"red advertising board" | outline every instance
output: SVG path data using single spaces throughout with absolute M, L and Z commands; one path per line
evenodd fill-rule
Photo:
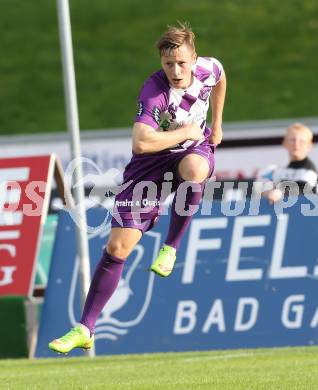
M 27 296 L 32 293 L 34 276 L 41 235 L 47 212 L 55 161 L 55 155 L 0 159 L 0 296 L 13 295 Z

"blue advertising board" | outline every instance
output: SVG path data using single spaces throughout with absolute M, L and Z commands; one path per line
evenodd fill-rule
M 165 239 L 169 223 L 169 216 L 162 216 L 154 229 L 145 234 L 128 259 L 118 288 L 96 323 L 96 354 L 134 353 L 264 347 L 317 344 L 318 340 L 318 229 L 317 216 L 305 216 L 302 207 L 310 214 L 309 199 L 299 198 L 296 204 L 278 215 L 276 210 L 265 201 L 261 201 L 259 213 L 254 213 L 252 204 L 249 200 L 239 212 L 231 210 L 230 204 L 215 201 L 211 210 L 206 211 L 204 203 L 194 217 L 178 251 L 175 271 L 167 278 L 161 278 L 148 271 L 149 267 Z M 80 319 L 79 286 L 79 264 L 76 254 L 76 240 L 73 220 L 67 212 L 60 212 L 55 244 L 40 326 L 36 354 L 38 358 L 56 356 L 46 347 L 49 341 L 63 334 Z M 99 259 L 110 230 L 108 223 L 101 233 L 90 234 L 89 243 L 92 274 Z M 97 226 L 108 217 L 106 209 L 90 209 L 87 216 L 89 226 Z M 71 355 L 82 355 L 82 350 L 74 350 Z

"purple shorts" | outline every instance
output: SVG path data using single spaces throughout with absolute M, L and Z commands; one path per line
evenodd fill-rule
M 169 194 L 176 190 L 180 179 L 178 172 L 178 165 L 183 158 L 190 154 L 198 154 L 206 159 L 210 167 L 209 178 L 212 174 L 214 169 L 214 146 L 204 142 L 203 144 L 179 151 L 173 152 L 169 151 L 165 151 L 153 154 L 134 155 L 126 167 L 124 173 L 124 181 L 118 193 L 115 198 L 115 203 L 113 211 L 112 227 L 123 227 L 139 229 L 144 232 L 152 228 L 160 212 L 160 207 Z

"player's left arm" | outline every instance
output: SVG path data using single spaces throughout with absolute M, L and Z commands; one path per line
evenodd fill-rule
M 213 88 L 213 90 L 210 96 L 210 99 L 212 111 L 212 124 L 211 122 L 212 133 L 209 139 L 209 142 L 217 145 L 221 143 L 222 139 L 222 121 L 224 104 L 226 92 L 226 76 L 224 70 L 223 71 L 221 77 L 217 84 Z

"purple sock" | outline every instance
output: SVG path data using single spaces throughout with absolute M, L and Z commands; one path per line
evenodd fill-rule
M 182 209 L 188 211 L 191 206 L 198 206 L 201 200 L 205 182 L 203 183 L 193 183 L 199 191 L 195 191 L 190 187 L 188 187 L 186 196 L 185 197 L 185 204 L 179 205 L 177 208 L 176 205 L 178 199 L 180 203 L 180 194 L 178 197 L 178 191 L 182 183 L 180 183 L 176 192 L 172 205 L 170 222 L 168 234 L 165 243 L 166 244 L 177 249 L 178 249 L 182 238 L 191 221 L 193 213 L 188 213 L 192 215 L 179 215 L 178 210 Z M 184 184 L 188 182 L 183 181 Z
M 124 265 L 124 260 L 118 258 L 110 255 L 105 250 L 100 261 L 97 266 L 89 289 L 80 323 L 86 326 L 93 335 L 96 321 L 104 307 L 116 289 L 120 279 Z

